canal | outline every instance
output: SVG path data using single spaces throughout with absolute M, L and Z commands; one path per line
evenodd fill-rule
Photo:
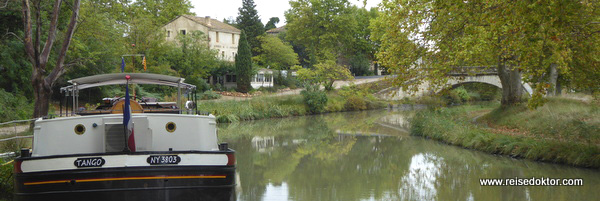
M 598 200 L 600 185 L 600 171 L 596 169 L 588 169 L 516 159 L 493 155 L 444 144 L 436 141 L 410 136 L 407 121 L 413 112 L 407 111 L 373 110 L 375 111 L 350 112 L 311 116 L 264 120 L 219 125 L 219 135 L 220 141 L 228 142 L 231 148 L 236 150 L 238 184 L 237 193 L 238 200 L 247 201 L 270 200 L 531 200 Z M 517 178 L 523 178 L 583 178 L 584 186 L 480 186 L 480 179 L 489 178 Z

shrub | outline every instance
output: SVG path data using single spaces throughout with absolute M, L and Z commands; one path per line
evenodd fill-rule
M 11 164 L 7 164 L 3 166 L 0 166 L 0 200 L 12 200 L 13 186 L 13 173 L 12 175 L 13 169 L 13 165 Z M 4 165 L 6 161 L 0 159 L 0 165 Z
M 466 102 L 471 100 L 471 98 L 468 91 L 462 86 L 458 87 L 453 90 L 460 99 L 461 102 Z
M 338 112 L 344 110 L 345 101 L 342 98 L 338 96 L 334 96 L 329 98 L 328 99 L 327 105 L 324 109 L 328 112 Z
M 310 86 L 311 85 L 307 86 L 305 90 L 301 91 L 305 105 L 307 106 L 308 112 L 314 114 L 323 112 L 326 105 L 328 99 L 326 93 L 323 91 L 319 90 L 319 86 L 318 85 Z
M 222 98 L 220 94 L 215 92 L 216 91 L 209 90 L 202 93 L 198 94 L 198 98 L 201 100 L 209 100 Z
M 0 122 L 4 122 L 13 120 L 26 119 L 31 118 L 33 111 L 33 105 L 28 101 L 26 97 L 16 94 L 14 95 L 5 91 L 2 89 L 0 89 Z
M 348 97 L 344 106 L 345 109 L 348 110 L 363 110 L 367 109 L 367 105 L 365 101 L 365 100 L 360 97 L 356 96 L 352 96 Z

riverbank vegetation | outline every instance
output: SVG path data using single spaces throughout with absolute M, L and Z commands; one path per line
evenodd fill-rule
M 12 175 L 13 171 L 13 167 L 11 163 L 6 163 L 9 162 L 0 158 L 0 200 L 5 200 L 2 198 L 10 198 L 12 197 L 13 189 L 13 179 Z
M 384 82 L 379 82 L 360 85 L 345 86 L 338 90 L 329 92 L 309 87 L 299 95 L 275 96 L 271 95 L 261 96 L 241 101 L 237 100 L 219 101 L 204 101 L 198 105 L 199 111 L 207 112 L 216 116 L 219 123 L 224 123 L 271 118 L 276 118 L 335 112 L 363 110 L 387 107 L 387 102 L 378 99 L 372 94 L 381 88 L 388 85 Z
M 582 167 L 591 167 L 596 168 L 600 167 L 600 107 L 596 104 L 561 98 L 550 98 L 544 106 L 534 110 L 528 110 L 525 105 L 521 105 L 509 107 L 500 107 L 496 104 L 467 105 L 448 108 L 429 109 L 418 112 L 411 121 L 411 134 L 441 141 L 451 144 L 494 154 L 499 154 L 519 158 L 524 158 L 533 160 L 566 164 Z

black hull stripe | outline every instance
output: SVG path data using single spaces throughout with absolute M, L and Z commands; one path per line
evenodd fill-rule
M 113 181 L 136 180 L 141 180 L 164 179 L 224 179 L 227 177 L 224 175 L 181 175 L 167 176 L 163 175 L 161 176 L 146 176 L 126 177 L 104 178 L 85 179 L 67 180 L 57 180 L 47 181 L 29 182 L 25 182 L 24 185 L 38 185 L 47 184 L 66 183 L 73 182 L 77 183 L 84 182 L 92 182 Z
M 16 193 L 14 194 L 20 196 L 33 195 L 40 195 L 57 194 L 61 194 L 68 193 L 66 194 L 77 193 L 82 193 L 103 192 L 107 192 L 130 191 L 144 191 L 163 190 L 167 190 L 190 189 L 209 189 L 224 188 L 229 189 L 234 188 L 237 184 L 233 184 L 229 185 L 224 185 L 214 186 L 216 185 L 208 186 L 187 186 L 165 187 L 156 187 L 136 188 L 132 188 L 110 189 L 94 189 L 86 190 L 64 191 L 53 191 L 47 192 L 25 193 Z

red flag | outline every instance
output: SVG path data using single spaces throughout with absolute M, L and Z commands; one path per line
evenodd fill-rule
M 127 82 L 126 86 L 126 90 L 124 106 L 123 115 L 123 123 L 126 128 L 126 133 L 128 137 L 127 143 L 130 151 L 135 152 L 136 150 L 134 134 L 134 127 L 131 115 L 130 99 L 128 87 L 128 82 L 131 76 L 127 75 L 126 76 Z

